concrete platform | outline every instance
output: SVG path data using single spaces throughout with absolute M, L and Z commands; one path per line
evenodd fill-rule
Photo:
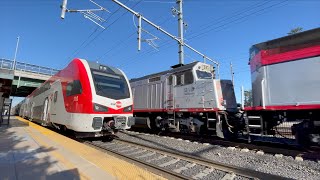
M 33 123 L 18 117 L 11 117 L 10 126 L 0 126 L 0 180 L 10 179 L 14 180 L 19 179 L 27 180 L 44 179 L 57 179 L 61 180 L 68 179 L 76 180 L 81 179 L 163 179 L 163 178 L 134 165 L 87 146 L 76 141 Z

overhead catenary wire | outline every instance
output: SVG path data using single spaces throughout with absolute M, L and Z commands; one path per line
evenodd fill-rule
M 93 35 L 96 31 L 97 29 L 89 35 L 87 39 L 81 44 L 79 48 L 75 51 L 74 52 L 72 56 L 76 56 L 79 53 L 80 49 L 84 49 L 85 48 L 89 45 L 97 38 L 106 30 L 108 29 L 114 24 L 122 17 L 127 13 L 127 11 L 123 13 L 116 19 L 111 23 L 104 29 L 98 34 L 88 42 L 87 42 Z M 109 19 L 121 9 L 120 6 L 115 12 L 110 15 L 110 17 L 105 21 L 106 23 L 108 19 Z M 142 2 L 142 0 L 140 0 L 140 1 L 136 3 L 133 7 L 137 6 L 138 4 Z M 127 0 L 126 3 L 130 1 L 128 0 Z M 84 47 L 83 45 L 86 43 L 86 44 Z
M 257 13 L 267 11 L 265 10 L 270 9 L 280 4 L 287 2 L 289 0 L 284 0 L 286 1 L 283 1 L 279 3 L 274 4 L 270 6 L 266 7 L 262 9 L 260 9 L 249 14 L 245 16 L 243 16 L 234 20 L 227 22 L 217 27 L 223 27 L 232 23 L 233 22 L 243 19 Z M 164 50 L 169 48 L 173 46 L 175 44 L 171 43 L 167 43 L 169 44 L 165 44 L 162 48 L 160 44 L 159 46 L 161 47 L 158 49 Z M 190 37 L 189 40 L 196 38 L 195 35 L 194 37 Z M 222 29 L 217 30 L 220 31 L 224 29 Z M 205 33 L 201 33 L 202 36 Z M 151 55 L 153 55 L 158 52 L 156 52 Z M 151 53 L 153 52 L 149 52 L 149 54 Z M 264 13 L 259 13 L 262 14 Z M 199 36 L 198 34 L 197 37 Z M 243 22 L 242 20 L 241 22 Z M 216 27 L 215 29 L 217 29 Z M 212 31 L 211 29 L 210 31 Z M 215 32 L 217 32 L 216 30 Z
M 129 46 L 128 45 L 121 48 L 117 50 L 114 49 L 116 49 L 120 46 L 126 43 L 127 45 L 129 40 L 136 32 L 134 32 L 127 37 L 122 40 L 118 43 L 113 46 L 108 50 L 103 54 L 105 55 L 100 56 L 99 59 L 103 59 L 109 57 L 107 56 L 111 56 L 111 57 L 118 52 L 123 49 L 125 49 Z M 160 26 L 164 24 L 169 22 L 168 20 L 172 18 L 170 17 L 168 18 L 167 18 L 163 21 L 160 22 L 162 23 L 159 23 Z M 149 32 L 151 33 L 156 30 L 154 29 L 152 29 Z M 164 16 L 159 16 L 160 17 L 156 19 L 160 19 Z M 117 61 L 119 62 L 119 58 Z M 109 53 L 111 52 L 112 51 L 112 52 L 113 53 Z M 113 51 L 112 50 L 114 50 L 116 51 Z
M 233 22 L 238 21 L 245 18 L 249 17 L 251 15 L 259 13 L 271 8 L 279 4 L 286 2 L 287 1 L 282 1 L 282 2 L 266 7 L 262 9 L 258 9 L 258 10 L 246 15 L 247 16 L 242 16 L 238 18 L 234 19 L 231 21 L 230 21 L 223 23 L 225 24 L 219 25 L 224 27 L 232 23 Z M 148 51 L 144 51 L 144 53 L 137 54 L 137 55 L 133 57 L 127 58 L 126 59 L 127 62 L 129 61 L 129 63 L 123 63 L 127 66 L 129 64 L 134 62 L 135 62 L 136 59 L 149 55 L 152 56 L 157 53 L 158 53 L 156 50 L 156 52 L 152 49 Z M 160 49 L 163 50 L 171 47 L 176 42 L 172 42 L 168 43 L 166 43 L 172 39 L 169 39 L 163 42 L 164 43 L 159 44 Z M 262 5 L 267 3 L 263 3 L 259 5 Z M 238 14 L 241 13 L 240 11 Z M 196 37 L 191 37 L 194 38 Z M 119 65 L 122 66 L 124 65 Z

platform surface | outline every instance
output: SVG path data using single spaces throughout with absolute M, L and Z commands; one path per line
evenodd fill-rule
M 10 126 L 5 125 L 0 127 L 0 180 L 13 180 L 57 179 L 62 180 L 66 179 L 70 180 L 87 179 L 163 179 L 163 178 L 132 164 L 116 158 L 108 154 L 95 149 L 34 123 L 28 121 L 19 117 L 12 116 L 10 122 Z

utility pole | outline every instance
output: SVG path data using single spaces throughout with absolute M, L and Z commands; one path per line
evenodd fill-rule
M 179 64 L 184 64 L 184 33 L 183 35 L 184 28 L 183 15 L 182 0 L 177 0 L 178 8 L 179 8 L 177 14 L 178 12 L 178 35 L 180 40 L 179 43 Z
M 118 0 L 111 0 L 115 3 L 134 15 L 138 18 L 138 27 L 137 25 L 138 33 L 138 49 L 140 52 L 142 39 L 141 35 L 142 31 L 148 33 L 146 34 L 151 34 L 142 28 L 142 21 L 152 26 L 169 37 L 178 42 L 179 46 L 179 66 L 184 64 L 184 47 L 186 47 L 192 51 L 196 53 L 202 57 L 205 63 L 207 60 L 213 63 L 217 68 L 218 74 L 218 78 L 220 78 L 219 71 L 219 63 L 200 52 L 186 43 L 185 44 L 183 35 L 185 22 L 184 24 L 183 20 L 183 5 L 182 7 L 183 0 L 176 0 L 177 6 L 178 4 L 178 9 L 172 8 L 172 13 L 178 16 L 178 36 L 173 35 L 159 26 L 154 23 L 143 16 L 138 12 L 135 11 L 122 3 Z M 99 11 L 103 11 L 101 10 L 107 11 L 106 9 L 91 0 L 89 1 L 99 7 L 99 9 L 74 10 L 67 9 L 67 0 L 63 0 L 61 17 L 63 20 L 66 12 L 79 12 L 83 14 L 85 18 L 87 18 L 95 23 L 101 27 L 104 28 L 102 25 L 97 22 L 98 21 L 104 22 L 104 20 L 92 12 Z M 153 47 L 155 47 L 154 42 L 153 44 L 152 40 L 159 39 L 152 35 L 154 37 L 153 39 L 149 39 L 143 40 Z
M 19 44 L 19 40 L 20 38 L 18 35 L 17 40 L 16 47 L 13 61 L 13 70 L 15 70 L 16 66 L 16 58 Z
M 232 62 L 230 62 L 230 67 L 232 79 L 232 84 L 234 88 L 234 75 Z

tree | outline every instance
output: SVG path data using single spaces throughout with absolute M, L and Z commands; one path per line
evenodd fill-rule
M 302 27 L 299 27 L 291 29 L 289 33 L 286 34 L 291 35 L 301 32 L 302 32 L 303 28 Z
M 244 105 L 245 107 L 249 106 L 253 106 L 252 91 L 253 90 L 248 90 L 244 91 Z

